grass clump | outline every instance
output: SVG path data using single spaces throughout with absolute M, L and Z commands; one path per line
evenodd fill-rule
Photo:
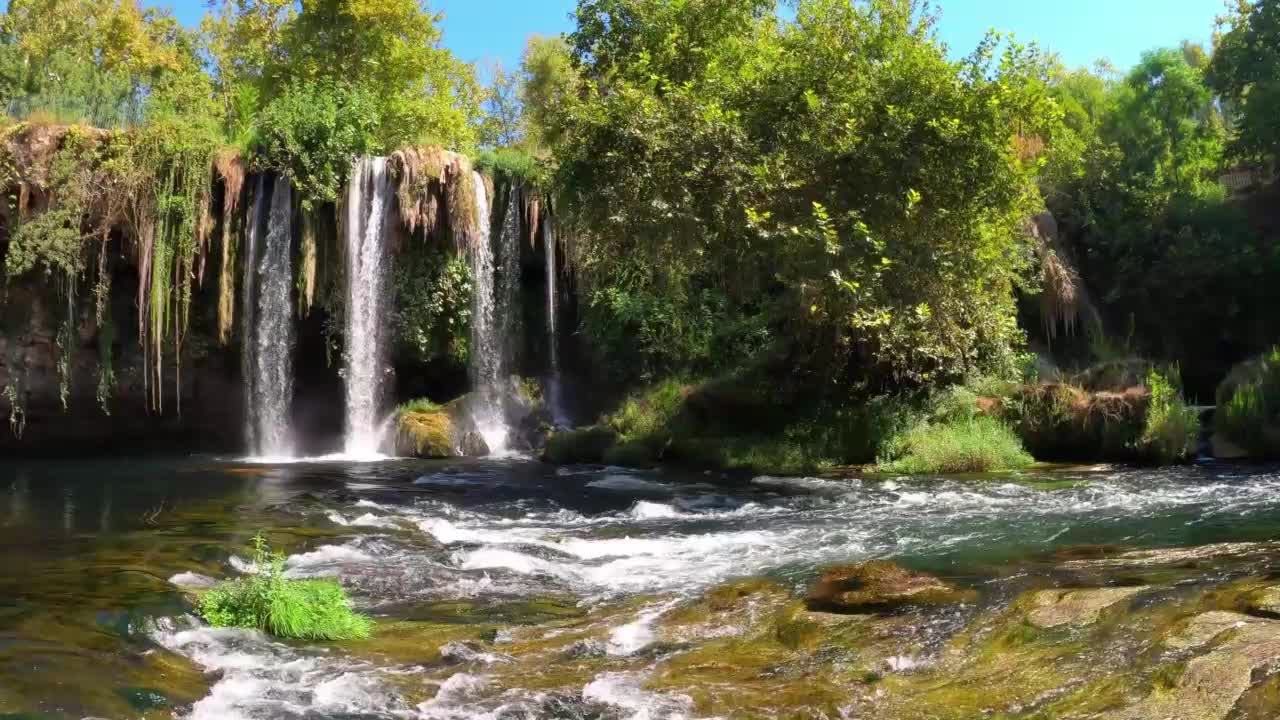
M 271 553 L 263 536 L 259 533 L 254 539 L 254 562 L 259 571 L 254 575 L 224 582 L 204 593 L 199 599 L 199 614 L 211 625 L 218 627 L 235 627 L 261 630 L 279 637 L 306 640 L 348 640 L 369 638 L 373 625 L 373 620 L 352 610 L 347 595 L 339 583 L 326 579 L 291 580 L 284 577 L 283 555 Z
M 1139 450 L 1149 461 L 1164 464 L 1179 462 L 1189 456 L 1196 447 L 1200 426 L 1198 413 L 1186 404 L 1183 398 L 1179 370 L 1175 367 L 1165 374 L 1153 368 L 1147 373 L 1146 386 L 1150 392 L 1144 429 L 1139 439 Z
M 977 473 L 1020 469 L 1034 462 L 1013 430 L 997 419 L 984 415 L 950 420 L 946 422 L 922 421 L 891 440 L 878 468 L 884 472 L 911 474 Z
M 1215 419 L 1215 430 L 1248 452 L 1251 457 L 1258 459 L 1272 459 L 1280 457 L 1280 345 L 1256 359 L 1234 368 L 1218 389 Z
M 440 411 L 444 409 L 442 406 L 428 399 L 422 398 L 409 401 L 400 405 L 397 409 L 397 413 L 401 414 L 416 413 L 432 413 Z

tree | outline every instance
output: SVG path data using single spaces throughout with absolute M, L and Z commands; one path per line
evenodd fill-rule
M 1025 258 L 1019 225 L 1034 206 L 1035 153 L 1019 154 L 1018 139 L 1047 134 L 1060 117 L 1048 96 L 1038 53 L 1014 46 L 999 55 L 989 42 L 970 61 L 954 64 L 932 34 L 933 18 L 924 4 L 902 0 L 802 0 L 793 22 L 781 22 L 772 3 L 755 1 L 584 0 L 578 4 L 578 30 L 569 38 L 574 72 L 561 75 L 573 89 L 530 93 L 564 103 L 532 103 L 560 162 L 559 182 L 575 218 L 579 264 L 587 297 L 586 330 L 605 347 L 639 343 L 642 364 L 651 372 L 713 370 L 778 353 L 790 358 L 796 375 L 837 380 L 846 391 L 953 376 L 1002 362 L 1017 339 L 1011 293 Z M 552 72 L 531 72 L 532 80 L 546 80 Z
M 512 147 L 523 143 L 526 134 L 523 125 L 519 78 L 518 74 L 506 72 L 499 62 L 492 66 L 492 79 L 484 102 L 485 118 L 480 129 L 480 144 L 490 147 Z
M 1230 109 L 1234 125 L 1231 149 L 1235 157 L 1248 161 L 1268 161 L 1274 164 L 1280 157 L 1280 0 L 1237 0 L 1232 11 L 1219 20 L 1219 31 L 1215 38 L 1214 54 L 1208 69 L 1208 81 Z

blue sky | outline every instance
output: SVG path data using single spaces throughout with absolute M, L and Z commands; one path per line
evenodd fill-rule
M 957 56 L 967 54 L 990 28 L 1014 32 L 1021 41 L 1034 41 L 1061 54 L 1067 65 L 1086 65 L 1105 57 L 1122 69 L 1135 64 L 1144 50 L 1179 44 L 1184 38 L 1209 43 L 1214 16 L 1223 10 L 1223 0 L 939 0 L 943 11 L 939 32 Z M 527 37 L 531 34 L 553 34 L 569 30 L 575 0 L 433 0 L 432 7 L 445 14 L 444 43 L 462 58 L 486 66 L 496 60 L 509 67 L 516 65 Z M 205 0 L 144 0 L 145 5 L 170 5 L 184 23 L 195 24 L 205 11 Z

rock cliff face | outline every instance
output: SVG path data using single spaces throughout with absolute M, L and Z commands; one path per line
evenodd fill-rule
M 150 407 L 144 381 L 143 354 L 137 340 L 132 290 L 123 282 L 113 287 L 109 313 L 114 320 L 99 332 L 93 317 L 93 303 L 84 303 L 69 330 L 63 330 L 67 310 L 34 280 L 4 289 L 3 320 L 0 324 L 0 454 L 63 456 L 131 452 L 235 451 L 242 445 L 242 399 L 236 356 L 193 334 L 187 337 L 180 383 L 175 368 L 167 368 L 160 410 Z M 107 364 L 113 377 L 103 382 Z

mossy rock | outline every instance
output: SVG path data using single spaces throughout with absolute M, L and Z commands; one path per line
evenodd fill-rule
M 1245 599 L 1247 612 L 1251 615 L 1272 619 L 1280 619 L 1280 586 L 1270 586 L 1252 592 Z
M 443 406 L 435 409 L 420 409 L 401 411 L 397 418 L 397 448 L 399 453 L 422 458 L 444 458 L 453 457 L 458 454 L 453 441 L 454 423 L 449 410 Z
M 605 451 L 603 457 L 603 462 L 608 465 L 636 468 L 649 468 L 655 466 L 658 461 L 648 445 L 643 442 L 628 442 L 614 445 Z
M 973 602 L 978 598 L 975 590 L 956 588 L 930 575 L 910 571 L 890 561 L 876 560 L 849 566 L 829 568 L 810 592 L 806 601 L 809 608 L 814 610 L 843 613 L 870 613 L 891 611 L 904 606 L 923 605 L 938 605 Z
M 1101 617 L 1103 612 L 1128 600 L 1148 588 L 1140 587 L 1129 587 L 1043 590 L 1033 592 L 1022 601 L 1028 607 L 1027 620 L 1033 626 L 1044 629 L 1066 626 L 1079 627 L 1096 623 Z
M 1222 639 L 1208 652 L 1182 663 L 1164 678 L 1146 698 L 1128 707 L 1098 716 L 1110 720 L 1149 720 L 1153 718 L 1177 718 L 1181 720 L 1222 720 L 1239 716 L 1234 712 L 1238 703 L 1253 689 L 1265 684 L 1258 679 L 1265 678 L 1280 655 L 1280 622 L 1265 621 L 1256 623 L 1245 623 L 1233 632 L 1219 635 Z M 1258 690 L 1265 696 L 1268 688 Z
M 617 443 L 617 433 L 610 428 L 603 426 L 593 426 L 554 433 L 548 437 L 542 456 L 544 461 L 556 464 L 603 463 L 606 455 Z

